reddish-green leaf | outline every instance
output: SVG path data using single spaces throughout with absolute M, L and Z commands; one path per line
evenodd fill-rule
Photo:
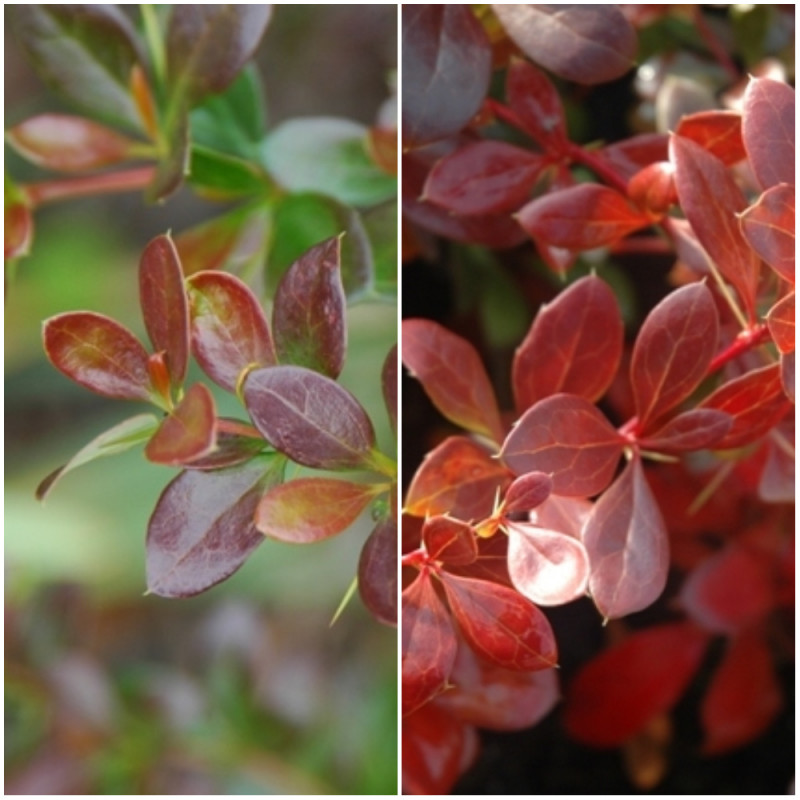
M 275 365 L 276 359 L 267 319 L 261 306 L 254 294 L 239 278 L 226 273 L 211 271 L 194 274 L 187 282 L 190 306 L 192 351 L 201 368 L 218 384 L 229 391 L 235 392 L 243 370 L 249 367 L 262 367 Z
M 322 540 L 340 533 L 352 524 L 375 496 L 376 492 L 373 485 L 326 478 L 299 478 L 274 487 L 263 496 L 256 510 L 255 519 L 256 527 L 268 537 L 295 544 L 306 544 Z
M 522 670 L 538 670 L 555 666 L 557 659 L 556 643 L 549 621 L 534 604 L 509 587 L 492 582 L 457 576 L 451 573 L 442 573 L 441 578 L 449 605 L 467 642 L 480 654 L 504 668 Z
M 604 83 L 620 77 L 633 68 L 637 49 L 636 32 L 615 4 L 570 5 L 530 4 L 492 4 L 492 8 L 510 37 L 528 57 L 563 78 L 585 84 Z
M 507 70 L 506 85 L 506 95 L 508 103 L 528 134 L 539 143 L 555 149 L 566 140 L 566 125 L 563 106 L 557 90 L 545 74 L 528 61 L 513 57 Z
M 584 183 L 575 186 L 545 194 L 524 206 L 515 216 L 520 225 L 537 243 L 574 251 L 588 250 L 608 245 L 641 228 L 649 226 L 652 222 L 650 216 L 632 207 L 623 195 L 611 188 L 595 183 Z
M 778 184 L 764 192 L 755 203 L 744 211 L 740 217 L 740 222 L 742 233 L 755 252 L 769 264 L 781 278 L 794 285 L 795 281 L 795 187 L 785 184 Z
M 432 583 L 430 575 L 427 571 L 419 574 L 415 580 L 402 594 L 402 714 L 407 714 L 415 710 L 444 690 L 455 660 L 456 646 L 455 633 L 449 616 Z
M 539 506 L 548 498 L 552 490 L 552 481 L 549 475 L 541 472 L 531 472 L 516 478 L 506 492 L 503 502 L 503 512 L 506 516 L 521 513 L 528 513 Z
M 361 551 L 358 567 L 358 588 L 362 601 L 371 614 L 382 623 L 396 627 L 398 618 L 397 600 L 398 578 L 398 549 L 397 522 L 394 517 L 390 517 L 377 524 L 366 541 Z
M 522 412 L 544 397 L 561 392 L 578 395 L 594 403 L 604 394 L 617 372 L 623 348 L 623 322 L 615 296 L 606 283 L 593 275 L 577 281 L 558 295 L 552 302 L 541 307 L 531 328 L 514 356 L 512 379 L 517 409 Z
M 728 166 L 748 158 L 742 136 L 742 115 L 736 112 L 719 110 L 712 110 L 686 115 L 681 119 L 675 131 L 677 135 L 692 140 L 711 153 Z
M 255 425 L 268 441 L 277 449 L 299 464 L 324 469 L 369 468 L 372 449 L 375 445 L 375 435 L 368 415 L 353 395 L 329 378 L 302 367 L 278 366 L 259 369 L 249 373 L 244 384 L 244 401 Z
M 174 388 L 181 387 L 186 374 L 189 354 L 189 313 L 181 266 L 177 251 L 170 237 L 163 235 L 152 240 L 147 246 L 140 260 L 139 273 L 140 299 L 144 322 L 154 350 L 166 353 L 166 365 Z
M 198 383 L 190 387 L 177 407 L 165 418 L 145 449 L 145 454 L 150 461 L 166 465 L 175 466 L 183 465 L 210 454 L 216 446 L 216 411 L 213 397 L 207 387 Z
M 781 183 L 795 184 L 795 91 L 785 83 L 765 78 L 752 78 L 745 92 L 743 108 L 743 139 L 753 170 L 762 187 L 766 189 Z
M 398 356 L 397 345 L 394 345 L 389 352 L 384 363 L 381 374 L 381 387 L 384 400 L 387 409 L 392 429 L 396 434 L 397 428 L 398 404 L 399 385 L 398 382 Z
M 403 74 L 402 133 L 405 146 L 412 146 L 445 138 L 458 132 L 478 112 L 488 90 L 491 71 L 491 49 L 487 35 L 469 7 L 461 4 L 446 5 L 419 4 L 402 6 L 402 70 Z
M 671 136 L 671 158 L 676 168 L 676 186 L 681 206 L 698 239 L 723 277 L 733 285 L 751 316 L 755 314 L 755 299 L 760 270 L 760 262 L 741 233 L 736 216 L 747 206 L 742 192 L 722 161 L 691 140 L 678 136 Z
M 751 742 L 764 733 L 780 711 L 784 702 L 768 645 L 761 630 L 754 630 L 732 640 L 711 681 L 701 706 L 700 713 L 704 734 L 703 753 L 710 756 L 728 752 Z
M 564 720 L 569 735 L 580 742 L 598 747 L 617 747 L 645 727 L 650 720 L 672 708 L 681 696 L 699 667 L 707 646 L 708 636 L 691 624 L 681 622 L 648 628 L 631 634 L 583 667 L 568 689 Z
M 510 473 L 484 446 L 465 437 L 450 437 L 428 453 L 413 478 L 405 499 L 405 512 L 415 516 L 447 514 L 466 520 L 477 520 L 487 516 L 492 512 L 494 502 L 498 494 L 511 480 Z
M 725 413 L 708 409 L 692 409 L 674 417 L 658 430 L 639 440 L 640 446 L 645 449 L 665 453 L 673 453 L 688 452 L 712 447 L 722 439 L 732 426 L 732 419 Z
M 592 496 L 604 490 L 612 479 L 624 445 L 624 440 L 596 407 L 583 398 L 573 395 L 559 394 L 541 400 L 525 412 L 505 441 L 501 453 L 502 461 L 517 475 L 535 471 L 550 474 L 554 494 L 581 497 Z
M 439 161 L 428 175 L 421 200 L 428 201 L 457 214 L 476 215 L 509 212 L 514 211 L 529 200 L 534 185 L 545 163 L 542 156 L 503 142 L 490 140 L 482 140 L 464 145 Z
M 596 606 L 605 619 L 619 618 L 648 607 L 660 596 L 666 584 L 669 562 L 669 548 L 667 531 L 657 503 L 646 481 L 640 459 L 636 457 L 628 465 L 625 470 L 595 504 L 583 530 L 583 541 L 589 556 L 591 571 L 589 589 Z
M 717 346 L 719 321 L 713 298 L 707 287 L 701 283 L 694 283 L 673 291 L 651 311 L 639 331 L 633 352 L 630 373 L 640 430 L 645 430 L 650 423 L 688 397 L 704 377 Z
M 62 313 L 45 321 L 43 329 L 44 349 L 52 364 L 68 377 L 83 386 L 99 394 L 113 398 L 150 401 L 150 384 L 147 352 L 135 336 L 117 322 L 105 316 L 91 312 Z
M 770 310 L 767 316 L 767 323 L 773 340 L 779 351 L 783 354 L 795 351 L 795 293 L 791 292 L 776 303 Z
M 479 355 L 470 343 L 436 323 L 429 320 L 414 319 L 402 321 L 402 359 L 411 374 L 419 380 L 431 400 L 441 413 L 453 422 L 471 431 L 488 436 L 498 442 L 502 440 L 503 428 L 494 392 Z
M 282 279 L 275 294 L 272 321 L 276 351 L 280 362 L 308 367 L 335 379 L 340 373 L 346 356 L 347 334 L 345 315 L 346 302 L 340 274 L 340 237 L 335 237 L 313 247 L 292 265 Z
M 33 217 L 29 204 L 22 193 L 6 175 L 4 182 L 4 260 L 8 261 L 28 254 L 33 238 Z
M 460 520 L 446 516 L 434 516 L 425 520 L 422 530 L 422 540 L 430 558 L 454 566 L 462 566 L 470 564 L 476 560 L 478 553 L 475 530 L 468 524 Z
M 579 598 L 585 594 L 589 578 L 589 559 L 585 548 L 579 539 L 562 532 L 544 529 L 528 523 L 504 522 L 508 537 L 508 570 L 514 587 L 523 595 L 535 603 L 546 606 L 561 605 Z
M 250 461 L 245 465 L 214 471 L 186 470 L 174 479 L 163 492 L 150 519 L 147 536 L 147 581 L 150 592 L 165 597 L 186 597 L 200 593 L 228 577 L 239 568 L 264 539 L 253 523 L 253 516 L 260 497 L 266 487 L 282 480 L 283 459 L 274 456 L 271 460 L 262 457 Z

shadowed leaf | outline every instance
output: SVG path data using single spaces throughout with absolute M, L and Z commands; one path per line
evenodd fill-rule
M 743 235 L 758 256 L 764 259 L 782 279 L 794 285 L 795 281 L 795 190 L 793 185 L 779 184 L 765 191 L 754 204 L 745 210 L 740 217 L 740 224 Z
M 394 345 L 388 354 L 384 363 L 381 374 L 381 387 L 384 400 L 387 410 L 392 429 L 396 434 L 397 428 L 398 404 L 398 394 L 399 390 L 398 381 L 398 356 L 397 345 Z
M 445 516 L 434 516 L 425 520 L 422 530 L 422 540 L 430 558 L 454 566 L 464 566 L 475 561 L 478 554 L 475 531 L 470 525 L 460 520 Z
M 358 581 L 359 593 L 364 604 L 370 613 L 381 622 L 388 625 L 396 626 L 398 619 L 397 599 L 398 577 L 398 550 L 397 521 L 393 516 L 378 523 L 370 534 L 361 551 L 358 567 Z
M 795 294 L 791 292 L 775 304 L 770 310 L 767 316 L 767 321 L 772 338 L 779 351 L 783 354 L 795 351 Z
M 555 87 L 544 73 L 529 62 L 518 58 L 512 58 L 508 69 L 506 80 L 506 93 L 509 106 L 513 109 L 526 131 L 537 142 L 557 150 L 562 143 L 566 141 L 566 123 L 561 99 Z
M 552 481 L 549 475 L 541 472 L 531 472 L 516 478 L 507 491 L 503 499 L 503 511 L 504 515 L 523 513 L 528 513 L 542 504 L 552 492 Z

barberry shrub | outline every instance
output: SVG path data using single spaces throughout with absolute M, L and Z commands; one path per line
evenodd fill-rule
M 668 6 L 496 5 L 420 5 L 403 7 L 403 197 L 406 318 L 402 328 L 402 361 L 439 414 L 422 460 L 404 459 L 402 590 L 403 781 L 409 793 L 446 793 L 477 756 L 477 728 L 506 731 L 532 727 L 557 706 L 564 731 L 583 746 L 624 749 L 634 785 L 652 788 L 665 775 L 673 737 L 666 719 L 693 685 L 695 750 L 708 757 L 733 751 L 765 734 L 787 701 L 778 676 L 790 664 L 794 589 L 794 90 L 779 77 L 746 77 L 723 48 L 700 5 L 684 9 L 704 48 L 720 63 L 730 108 L 696 109 L 667 79 L 675 54 L 654 53 L 647 74 L 660 69 L 664 87 L 656 102 L 669 124 L 605 143 L 588 143 L 569 126 L 584 104 L 600 115 L 618 112 L 590 101 L 599 84 L 629 77 L 640 40 L 660 41 L 678 20 Z M 541 610 L 588 601 L 595 607 L 593 624 L 579 626 L 609 646 L 591 655 L 571 642 L 567 615 Z M 413 282 L 432 272 L 458 289 L 455 301 L 419 303 Z M 501 358 L 527 302 L 532 312 L 516 340 L 510 365 Z M 581 654 L 563 682 L 558 678 L 559 650 Z M 665 281 L 657 265 L 665 259 L 675 265 Z M 415 415 L 410 400 L 404 403 L 404 424 Z M 631 279 L 619 267 L 623 262 L 636 265 Z

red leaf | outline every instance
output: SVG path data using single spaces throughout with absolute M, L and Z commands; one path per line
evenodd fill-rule
M 524 523 L 506 522 L 504 526 L 508 534 L 508 569 L 514 587 L 523 595 L 535 603 L 546 606 L 563 605 L 585 595 L 589 577 L 589 559 L 585 548 L 581 541 L 567 534 Z
M 538 608 L 511 588 L 492 582 L 457 576 L 451 573 L 442 573 L 441 578 L 451 610 L 467 642 L 480 654 L 504 668 L 522 670 L 538 670 L 555 666 L 557 659 L 556 643 L 548 620 Z
M 791 87 L 781 82 L 765 78 L 752 78 L 745 92 L 743 108 L 743 137 L 753 170 L 762 187 L 766 189 L 781 183 L 795 184 L 795 92 Z
M 192 461 L 210 454 L 216 447 L 216 411 L 213 397 L 208 389 L 203 384 L 197 383 L 190 387 L 179 404 L 163 421 L 145 448 L 145 454 L 150 461 L 170 466 L 188 465 Z
M 465 437 L 450 437 L 428 453 L 413 478 L 407 493 L 404 510 L 409 514 L 416 516 L 447 514 L 466 520 L 478 520 L 490 514 L 499 491 L 510 482 L 511 477 L 507 469 L 483 446 Z
M 780 359 L 780 365 L 781 383 L 786 396 L 793 404 L 795 400 L 795 351 L 789 353 L 781 354 Z
M 698 239 L 723 277 L 733 285 L 751 317 L 755 316 L 755 299 L 761 264 L 739 230 L 737 215 L 746 207 L 746 202 L 737 184 L 723 163 L 695 142 L 679 136 L 673 136 L 670 143 L 671 158 L 676 168 L 676 185 L 681 206 Z
M 607 146 L 599 150 L 598 154 L 626 179 L 630 179 L 633 175 L 650 164 L 665 161 L 668 157 L 668 137 L 664 134 L 649 133 L 636 135 Z
M 590 501 L 580 498 L 563 497 L 551 494 L 544 502 L 530 513 L 530 522 L 539 527 L 566 533 L 574 537 L 579 537 L 593 505 Z
M 461 215 L 481 215 L 515 211 L 529 199 L 535 183 L 545 164 L 542 156 L 501 141 L 481 140 L 460 147 L 436 163 L 428 176 L 421 199 Z
M 216 445 L 213 451 L 205 456 L 194 460 L 185 466 L 191 469 L 213 470 L 233 466 L 250 460 L 264 448 L 267 443 L 259 436 L 255 436 L 255 431 L 242 434 L 219 429 L 219 423 L 227 424 L 231 423 L 242 425 L 239 421 L 228 418 L 221 418 L 218 422 Z
M 288 366 L 276 366 L 255 370 L 249 373 L 244 384 L 245 403 L 256 427 L 273 446 L 299 464 L 324 469 L 369 468 L 375 441 L 374 431 L 368 415 L 353 395 L 329 378 L 302 367 Z
M 278 358 L 281 362 L 307 367 L 335 379 L 340 374 L 346 356 L 347 334 L 345 316 L 346 303 L 340 268 L 340 237 L 335 237 L 313 247 L 294 263 L 284 275 L 276 291 L 273 304 L 272 326 Z
M 705 736 L 703 751 L 704 755 L 716 755 L 733 750 L 751 742 L 765 732 L 783 706 L 784 702 L 767 644 L 761 631 L 754 631 L 732 640 L 726 653 L 712 679 L 707 693 L 701 705 L 701 718 Z
M 688 623 L 681 622 L 648 628 L 631 634 L 618 644 L 605 651 L 582 668 L 568 689 L 564 720 L 569 735 L 580 742 L 598 747 L 617 747 L 645 727 L 651 719 L 671 709 L 682 695 L 700 665 L 708 642 L 708 635 Z
M 262 533 L 271 538 L 295 544 L 305 544 L 323 540 L 340 533 L 350 526 L 359 516 L 376 494 L 375 486 L 328 478 L 298 478 L 272 488 L 261 498 L 255 513 L 255 525 Z
M 128 159 L 136 146 L 136 142 L 103 125 L 81 117 L 53 113 L 34 116 L 6 131 L 6 141 L 21 155 L 30 162 L 46 169 L 65 172 L 77 172 L 101 168 Z
M 517 409 L 522 412 L 544 397 L 561 392 L 577 395 L 591 402 L 598 400 L 608 388 L 618 368 L 623 348 L 623 322 L 615 296 L 606 283 L 593 275 L 580 279 L 559 294 L 552 302 L 541 307 L 526 337 L 516 352 L 512 370 L 512 379 Z
M 413 583 L 402 592 L 402 713 L 406 715 L 426 703 L 445 689 L 455 658 L 456 644 L 455 633 L 447 611 L 432 585 L 430 574 L 426 571 L 420 573 Z
M 637 34 L 617 6 L 609 4 L 579 5 L 521 4 L 492 4 L 493 9 L 509 36 L 528 57 L 560 76 L 569 80 L 591 85 L 610 81 L 622 76 L 634 67 L 637 47 Z
M 704 378 L 717 346 L 719 322 L 715 304 L 710 292 L 703 283 L 694 283 L 673 291 L 651 311 L 639 331 L 633 352 L 630 372 L 640 430 L 644 431 L 650 423 L 688 397 Z
M 739 217 L 742 234 L 755 252 L 769 264 L 781 278 L 794 285 L 795 281 L 795 190 L 793 185 L 779 184 L 765 191 L 754 204 L 745 210 Z
M 388 413 L 392 429 L 396 434 L 397 430 L 398 404 L 399 385 L 398 384 L 398 356 L 397 345 L 394 345 L 388 354 L 384 363 L 381 374 L 381 387 L 384 400 Z
M 402 65 L 403 77 L 402 134 L 405 146 L 413 146 L 445 138 L 458 132 L 479 110 L 488 90 L 491 71 L 491 50 L 487 34 L 469 7 L 462 5 L 407 5 L 402 8 Z
M 627 192 L 629 199 L 643 210 L 654 217 L 665 215 L 677 201 L 674 177 L 674 166 L 668 161 L 652 163 L 632 176 L 628 183 Z
M 580 397 L 564 394 L 558 394 L 541 400 L 525 412 L 505 441 L 501 453 L 502 461 L 517 475 L 535 471 L 547 473 L 551 476 L 554 494 L 583 497 L 592 496 L 604 490 L 612 480 L 625 441 L 595 406 Z
M 43 330 L 44 348 L 51 363 L 68 377 L 86 388 L 107 397 L 150 401 L 150 384 L 147 352 L 135 336 L 117 322 L 102 315 L 90 312 L 75 312 L 57 315 L 45 321 Z
M 541 505 L 552 492 L 552 481 L 548 474 L 540 472 L 532 472 L 521 476 L 515 480 L 508 489 L 503 500 L 503 512 L 506 516 L 522 512 L 527 513 Z
M 732 165 L 747 158 L 742 135 L 742 115 L 736 112 L 719 110 L 710 110 L 682 116 L 675 132 L 678 136 L 690 139 L 715 156 L 726 165 Z
M 380 622 L 393 626 L 397 626 L 398 552 L 397 521 L 392 517 L 378 523 L 367 539 L 361 551 L 358 568 L 358 588 L 362 601 L 371 614 Z
M 260 304 L 254 294 L 241 280 L 227 273 L 207 271 L 197 273 L 187 280 L 191 317 L 192 351 L 199 365 L 213 380 L 228 391 L 235 392 L 243 370 L 249 367 L 266 367 L 277 363 L 267 320 Z
M 575 186 L 545 194 L 522 207 L 515 217 L 524 230 L 538 243 L 574 251 L 589 250 L 609 245 L 636 230 L 649 226 L 652 222 L 650 216 L 632 207 L 623 195 L 611 188 L 595 183 L 583 183 Z
M 451 421 L 468 430 L 488 436 L 497 442 L 502 441 L 503 429 L 493 389 L 477 352 L 470 343 L 435 322 L 421 319 L 403 320 L 402 329 L 402 359 L 410 373 L 419 380 L 428 396 L 441 413 Z
M 8 261 L 28 254 L 33 238 L 33 217 L 29 206 L 21 194 L 9 189 L 9 179 L 5 178 L 6 188 L 4 202 L 4 260 Z
M 154 350 L 166 353 L 166 363 L 173 387 L 181 387 L 186 374 L 189 354 L 189 326 L 188 303 L 184 286 L 183 275 L 177 251 L 170 237 L 163 234 L 151 241 L 141 256 L 139 270 L 140 300 L 145 325 Z
M 694 409 L 682 413 L 674 417 L 658 430 L 639 440 L 639 445 L 645 449 L 663 453 L 673 453 L 688 452 L 712 447 L 722 439 L 732 426 L 732 419 L 725 413 L 708 409 Z
M 518 58 L 512 58 L 508 67 L 506 81 L 506 92 L 507 102 L 523 125 L 526 132 L 537 142 L 556 150 L 565 142 L 567 137 L 564 111 L 560 96 L 556 88 L 544 73 L 528 61 Z
M 431 559 L 453 566 L 462 566 L 470 564 L 475 561 L 478 555 L 478 550 L 475 531 L 470 525 L 457 519 L 443 516 L 435 516 L 425 520 L 422 530 L 422 537 L 424 545 Z
M 630 462 L 625 470 L 595 504 L 583 530 L 583 541 L 588 553 L 591 569 L 589 589 L 596 606 L 605 619 L 619 618 L 648 607 L 660 596 L 665 587 L 669 565 L 668 538 L 666 528 L 657 504 L 647 483 L 638 456 Z

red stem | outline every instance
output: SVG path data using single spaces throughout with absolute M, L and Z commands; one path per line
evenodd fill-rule
M 149 185 L 155 176 L 156 167 L 148 166 L 116 172 L 62 179 L 44 181 L 25 185 L 23 189 L 27 198 L 33 206 L 39 206 L 46 203 L 79 197 L 141 190 Z
M 568 140 L 565 144 L 565 152 L 573 161 L 589 168 L 607 183 L 627 196 L 627 181 L 622 177 L 604 160 L 594 152 L 584 148 Z

